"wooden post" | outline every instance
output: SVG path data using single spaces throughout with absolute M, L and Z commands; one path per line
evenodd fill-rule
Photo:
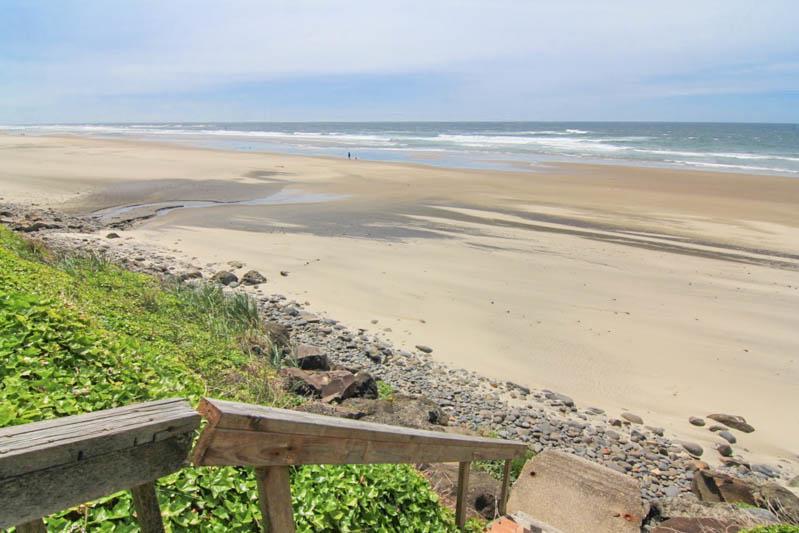
M 507 514 L 507 504 L 509 495 L 510 479 L 512 460 L 506 459 L 504 465 L 503 476 L 501 488 L 501 492 L 498 511 L 500 516 L 503 516 Z
M 254 469 L 258 485 L 260 507 L 264 524 L 264 533 L 295 533 L 295 527 L 291 497 L 289 466 L 271 466 L 269 467 L 258 467 Z
M 155 486 L 155 480 L 138 486 L 131 489 L 133 501 L 137 516 L 137 521 L 143 533 L 164 533 L 164 528 Z
M 42 519 L 40 518 L 26 523 L 20 524 L 16 526 L 16 531 L 19 533 L 46 533 L 46 527 Z
M 466 515 L 468 486 L 469 480 L 470 462 L 459 462 L 459 472 L 458 487 L 456 509 L 456 524 L 459 529 L 463 530 L 466 522 Z

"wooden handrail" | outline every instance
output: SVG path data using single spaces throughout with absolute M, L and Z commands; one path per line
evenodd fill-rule
M 526 445 L 518 442 L 407 428 L 219 400 L 203 399 L 197 409 L 209 421 L 193 451 L 193 464 L 208 466 L 255 466 L 264 515 L 273 526 L 271 531 L 294 531 L 287 468 L 291 465 L 316 464 L 342 464 L 460 462 L 458 498 L 456 516 L 457 524 L 462 527 L 465 521 L 465 501 L 470 463 L 475 460 L 506 459 L 506 463 L 500 507 L 504 512 L 511 459 L 522 456 L 526 450 Z
M 179 469 L 185 464 L 194 431 L 199 425 L 200 417 L 183 398 L 157 401 L 0 429 L 0 528 L 23 524 L 22 531 L 41 531 L 41 517 L 124 489 L 137 488 L 133 493 L 137 509 L 144 509 L 152 504 L 142 499 L 151 493 L 154 481 Z M 147 527 L 143 524 L 143 531 L 160 531 L 160 513 L 156 524 L 151 514 Z
M 184 467 L 200 417 L 184 399 L 169 399 L 0 429 L 0 529 L 15 525 L 23 533 L 44 531 L 43 516 L 125 489 L 131 490 L 139 524 L 145 533 L 164 531 L 154 481 Z M 294 531 L 288 466 L 308 464 L 338 464 L 460 462 L 456 521 L 461 528 L 465 523 L 465 500 L 471 461 L 482 459 L 506 459 L 500 509 L 504 514 L 511 460 L 526 453 L 524 443 L 378 424 L 219 400 L 203 399 L 198 409 L 208 422 L 192 454 L 194 465 L 223 465 L 255 467 L 260 503 L 267 531 L 284 533 Z

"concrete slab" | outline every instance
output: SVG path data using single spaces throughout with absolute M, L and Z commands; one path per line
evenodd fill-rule
M 512 489 L 508 505 L 508 513 L 523 512 L 555 528 L 572 533 L 639 533 L 644 513 L 639 484 L 633 478 L 576 456 L 557 451 L 547 450 L 528 461 Z

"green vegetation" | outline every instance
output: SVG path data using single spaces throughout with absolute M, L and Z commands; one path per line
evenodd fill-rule
M 754 528 L 743 530 L 739 533 L 799 533 L 799 525 L 777 524 L 778 525 L 759 526 Z
M 183 396 L 196 403 L 202 395 L 279 406 L 297 404 L 298 398 L 284 393 L 275 385 L 274 350 L 261 327 L 253 301 L 242 296 L 228 296 L 216 287 L 163 284 L 154 278 L 122 270 L 97 256 L 56 257 L 37 243 L 21 239 L 0 225 L 0 426 L 7 426 L 161 398 Z M 294 508 L 298 531 L 454 531 L 453 514 L 439 505 L 437 497 L 416 470 L 404 465 L 308 466 L 294 470 L 292 478 Z M 260 524 L 254 476 L 248 469 L 220 468 L 188 468 L 159 481 L 159 497 L 167 529 L 174 531 L 255 531 Z M 130 495 L 125 491 L 47 518 L 49 530 L 136 531 Z
M 486 472 L 496 479 L 502 480 L 505 460 L 484 460 L 482 461 L 475 461 L 473 464 L 476 469 Z M 523 456 L 511 460 L 510 483 L 515 482 L 518 478 L 525 463 L 536 454 L 528 448 Z
M 377 380 L 378 394 L 378 399 L 392 400 L 395 392 L 394 388 L 388 383 L 382 380 Z

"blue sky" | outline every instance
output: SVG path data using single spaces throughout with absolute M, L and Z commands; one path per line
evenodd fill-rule
M 379 120 L 653 120 L 799 122 L 799 3 L 792 1 L 568 1 L 441 0 L 411 1 L 253 1 L 157 0 L 125 1 L 62 0 L 56 1 L 0 0 L 0 123 L 25 122 Z

